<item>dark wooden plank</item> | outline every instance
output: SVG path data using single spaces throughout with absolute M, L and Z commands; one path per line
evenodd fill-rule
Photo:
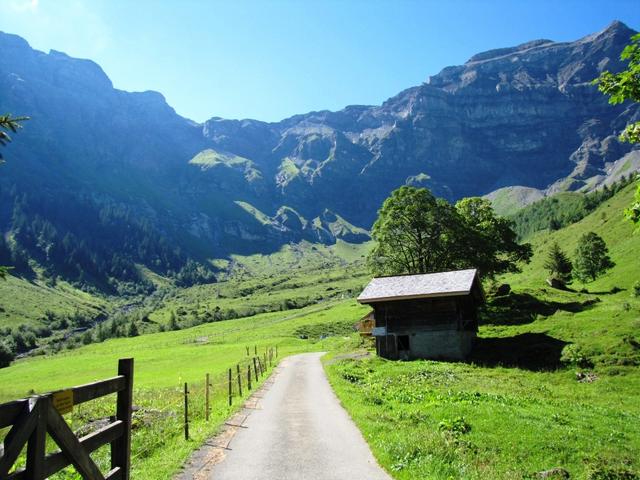
M 79 439 L 80 444 L 89 454 L 102 446 L 111 442 L 122 435 L 124 430 L 122 421 L 117 421 Z M 56 452 L 47 456 L 45 460 L 45 471 L 46 477 L 51 476 L 71 464 L 70 461 L 63 452 Z M 26 473 L 24 469 L 13 473 L 7 477 L 7 480 L 29 480 L 30 478 Z
M 125 379 L 125 387 L 118 393 L 117 402 L 116 418 L 123 423 L 124 430 L 123 435 L 111 443 L 111 469 L 119 467 L 121 471 L 121 478 L 124 480 L 129 480 L 130 476 L 131 440 L 132 411 L 133 397 L 133 385 L 134 363 L 133 359 L 119 359 L 118 374 Z
M 121 391 L 126 388 L 126 379 L 122 376 L 117 376 L 108 379 L 83 385 L 72 387 L 74 394 L 74 405 L 80 404 L 107 395 Z M 28 403 L 28 399 L 20 399 L 8 403 L 0 404 L 0 429 L 12 425 Z M 50 397 L 56 391 L 43 394 Z
M 13 425 L 18 417 L 24 410 L 26 405 L 28 405 L 28 400 L 24 399 L 20 399 L 6 403 L 0 405 L 0 428 L 4 428 L 8 426 Z
M 53 407 L 50 401 L 47 406 L 47 420 L 48 432 L 61 449 L 64 454 L 69 458 L 76 469 L 85 479 L 98 480 L 104 480 L 104 477 L 85 449 L 83 449 L 80 443 L 62 417 Z
M 4 443 L 4 454 L 0 459 L 0 479 L 6 476 L 20 454 L 24 446 L 36 427 L 38 422 L 38 415 L 36 411 L 31 411 L 28 401 L 23 407 L 23 412 L 19 415 L 10 431 L 5 438 Z
M 80 404 L 100 397 L 121 391 L 126 388 L 126 379 L 120 375 L 105 380 L 74 387 L 72 389 L 74 393 L 74 405 Z
M 47 476 L 45 473 L 45 459 L 46 451 L 47 411 L 47 401 L 43 398 L 34 398 L 35 403 L 33 411 L 38 417 L 37 424 L 35 429 L 28 442 L 27 453 L 26 472 L 27 478 L 34 480 L 44 480 Z

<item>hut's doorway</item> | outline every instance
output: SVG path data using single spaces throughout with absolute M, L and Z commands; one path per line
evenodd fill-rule
M 398 358 L 402 360 L 408 360 L 410 357 L 410 339 L 409 335 L 398 335 L 396 338 L 397 342 L 396 344 L 397 346 Z

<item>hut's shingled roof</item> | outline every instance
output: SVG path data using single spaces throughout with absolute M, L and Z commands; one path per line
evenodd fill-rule
M 402 300 L 420 298 L 464 295 L 470 293 L 477 275 L 477 269 L 463 270 L 437 273 L 381 277 L 373 278 L 357 298 L 359 303 L 372 303 L 383 301 Z

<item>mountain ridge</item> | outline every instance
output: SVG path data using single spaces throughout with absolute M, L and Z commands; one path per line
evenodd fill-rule
M 640 118 L 640 108 L 630 104 L 611 106 L 590 82 L 604 69 L 622 69 L 618 55 L 634 31 L 617 21 L 605 29 L 571 43 L 540 40 L 475 54 L 463 65 L 447 67 L 421 84 L 404 90 L 377 106 L 353 105 L 340 110 L 308 112 L 270 123 L 252 119 L 230 120 L 213 117 L 201 124 L 178 115 L 159 92 L 128 92 L 116 89 L 98 64 L 58 52 L 40 53 L 18 36 L 0 33 L 0 110 L 32 116 L 9 149 L 0 180 L 0 224 L 5 242 L 0 247 L 0 263 L 34 260 L 56 272 L 51 253 L 70 234 L 63 258 L 79 250 L 96 266 L 88 282 L 125 277 L 134 280 L 133 265 L 142 264 L 161 274 L 175 275 L 193 261 L 206 266 L 210 260 L 231 254 L 276 251 L 282 244 L 304 240 L 332 243 L 339 239 L 363 241 L 381 203 L 393 189 L 405 184 L 426 187 L 447 200 L 486 194 L 499 188 L 521 185 L 530 189 L 590 189 L 605 181 L 614 164 L 632 151 L 632 147 L 618 142 L 615 135 L 630 121 Z M 123 253 L 122 268 L 109 272 L 111 250 Z M 116 229 L 132 231 L 144 249 Z M 84 273 L 83 261 L 69 269 Z M 105 232 L 102 239 L 90 232 Z

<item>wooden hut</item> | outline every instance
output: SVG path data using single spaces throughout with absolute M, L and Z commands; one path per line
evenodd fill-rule
M 379 356 L 391 359 L 427 358 L 432 359 L 464 359 L 472 348 L 478 328 L 477 308 L 485 299 L 476 269 L 463 270 L 428 274 L 394 276 L 373 278 L 357 299 L 360 303 L 371 305 L 374 311 L 375 325 L 372 333 L 376 340 L 376 349 Z

